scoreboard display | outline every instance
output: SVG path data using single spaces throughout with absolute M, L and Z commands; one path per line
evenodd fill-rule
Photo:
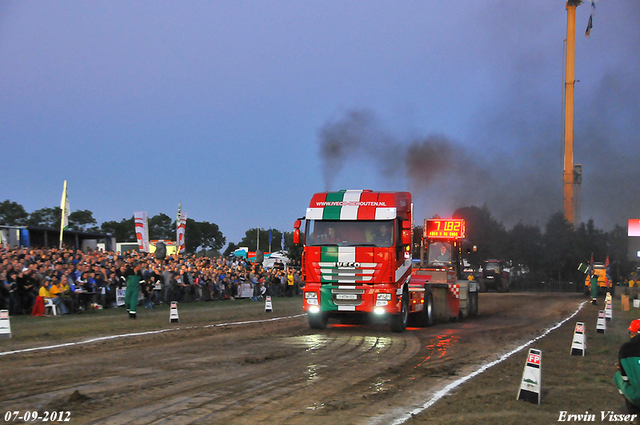
M 465 221 L 462 219 L 426 219 L 424 230 L 426 239 L 463 239 L 466 235 Z

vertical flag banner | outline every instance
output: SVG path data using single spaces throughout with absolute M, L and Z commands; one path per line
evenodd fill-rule
M 285 240 L 284 233 L 283 231 L 281 239 L 281 243 L 282 251 L 285 251 Z
M 148 216 L 146 210 L 141 212 L 134 212 L 136 237 L 138 244 L 139 249 L 141 252 L 148 253 L 149 251 L 149 237 Z
M 67 182 L 65 179 L 64 184 L 63 191 L 60 208 L 61 208 L 61 222 L 60 239 L 60 243 L 59 247 L 62 248 L 63 240 L 63 231 L 67 229 L 69 224 L 68 220 L 70 213 L 70 211 L 67 190 Z
M 585 37 L 589 37 L 590 35 L 591 30 L 593 27 L 593 18 L 595 14 L 596 9 L 595 0 L 589 0 L 589 2 L 591 6 L 590 11 L 590 15 L 588 21 L 587 27 L 585 33 Z
M 178 252 L 179 254 L 184 253 L 185 249 L 185 235 L 187 214 L 182 212 L 181 203 L 179 203 L 179 208 L 178 210 L 176 223 L 177 223 L 176 235 Z
M 612 287 L 613 285 L 612 279 L 611 276 L 611 269 L 609 259 L 609 255 L 607 255 L 606 260 L 604 264 L 605 270 L 606 279 L 607 283 L 607 287 Z

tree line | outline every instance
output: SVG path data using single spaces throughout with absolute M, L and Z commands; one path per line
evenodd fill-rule
M 27 213 L 23 206 L 15 202 L 6 200 L 0 204 L 0 224 L 11 226 L 19 226 L 40 227 L 56 229 L 60 227 L 62 212 L 60 207 L 45 208 L 39 209 L 31 213 Z M 118 242 L 136 241 L 134 216 L 120 221 L 107 221 L 98 226 L 92 212 L 88 210 L 78 210 L 70 213 L 68 218 L 69 224 L 69 230 L 82 232 L 111 234 Z M 185 236 L 185 250 L 190 253 L 194 253 L 200 250 L 211 250 L 217 252 L 226 244 L 226 239 L 220 230 L 217 224 L 204 221 L 200 222 L 188 218 L 186 223 Z M 149 230 L 149 236 L 151 240 L 175 240 L 176 234 L 176 221 L 162 213 L 148 218 Z
M 596 228 L 592 219 L 574 226 L 566 220 L 562 211 L 552 214 L 542 229 L 537 225 L 518 223 L 508 230 L 492 216 L 488 208 L 471 206 L 458 209 L 452 216 L 465 219 L 468 242 L 477 248 L 468 255 L 468 261 L 477 268 L 483 259 L 502 259 L 510 261 L 512 265 L 512 271 L 536 281 L 561 281 L 584 282 L 585 275 L 576 269 L 580 263 L 588 263 L 593 255 L 594 262 L 604 263 L 608 254 L 611 267 L 612 279 L 616 282 L 627 277 L 634 271 L 635 263 L 628 259 L 628 242 L 627 229 L 617 224 L 609 233 Z

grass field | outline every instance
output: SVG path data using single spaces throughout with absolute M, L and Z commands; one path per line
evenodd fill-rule
M 302 314 L 302 302 L 300 297 L 284 298 L 272 298 L 273 312 L 265 312 L 265 300 L 257 302 L 246 299 L 206 302 L 182 303 L 178 305 L 179 323 L 171 323 L 169 319 L 170 309 L 168 305 L 161 305 L 149 310 L 139 305 L 136 320 L 130 320 L 124 308 L 85 311 L 81 314 L 48 317 L 14 316 L 10 318 L 12 338 L 0 339 L 0 352 L 28 346 L 75 341 L 83 339 L 134 332 L 152 331 L 181 326 L 198 326 L 231 321 L 263 319 L 273 317 L 298 314 Z
M 562 422 L 562 411 L 567 415 L 592 414 L 595 420 L 573 420 L 572 423 L 624 423 L 619 421 L 611 421 L 609 416 L 601 417 L 609 412 L 620 414 L 626 413 L 624 401 L 613 381 L 620 346 L 629 339 L 628 327 L 631 320 L 640 318 L 640 310 L 632 308 L 628 311 L 622 311 L 620 299 L 613 299 L 613 320 L 607 321 L 605 334 L 596 332 L 598 310 L 604 308 L 601 299 L 598 306 L 585 305 L 578 315 L 545 337 L 501 363 L 463 385 L 430 408 L 408 422 L 412 424 L 446 424 L 453 423 L 501 425 L 512 424 L 545 424 Z M 516 399 L 522 378 L 522 374 L 529 347 L 542 350 L 542 396 L 540 405 Z M 584 322 L 587 336 L 586 356 L 569 355 L 575 322 Z

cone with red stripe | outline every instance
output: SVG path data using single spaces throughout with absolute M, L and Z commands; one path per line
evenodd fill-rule
M 172 301 L 171 303 L 170 312 L 170 321 L 171 323 L 175 323 L 179 322 L 178 310 L 176 301 Z
M 265 306 L 265 312 L 273 312 L 271 297 L 272 296 L 268 296 L 266 297 Z
M 11 338 L 11 333 L 10 322 L 9 311 L 7 310 L 0 310 L 0 338 Z

